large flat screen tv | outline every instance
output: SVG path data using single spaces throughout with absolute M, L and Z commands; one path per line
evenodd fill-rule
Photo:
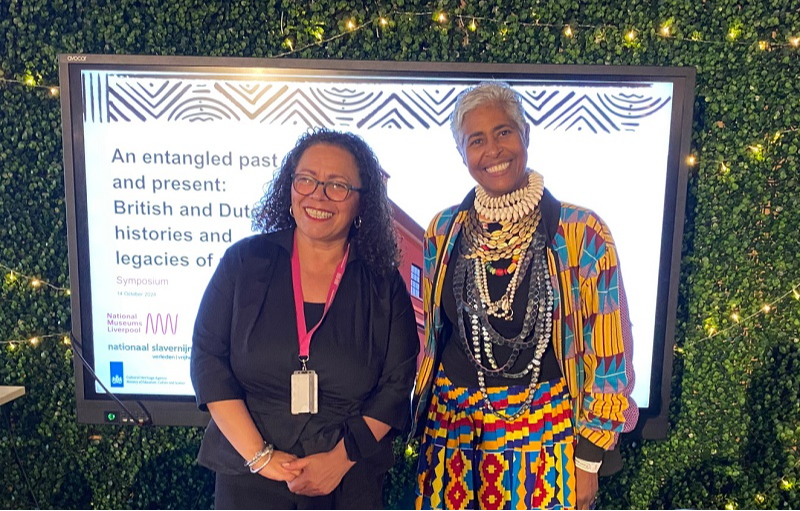
M 522 95 L 531 132 L 529 165 L 544 175 L 546 185 L 557 199 L 593 209 L 608 223 L 617 242 L 634 331 L 635 399 L 642 412 L 641 432 L 649 438 L 665 435 L 685 199 L 695 73 L 693 68 L 430 63 L 95 55 L 60 55 L 65 169 L 72 307 L 72 334 L 76 342 L 75 373 L 79 421 L 137 423 L 144 419 L 156 425 L 203 425 L 208 417 L 196 409 L 188 371 L 192 329 L 201 294 L 226 247 L 251 233 L 250 213 L 284 157 L 301 133 L 318 125 L 358 133 L 373 147 L 388 175 L 389 197 L 424 228 L 437 211 L 459 202 L 474 184 L 457 151 L 447 123 L 458 92 L 484 80 L 506 80 Z

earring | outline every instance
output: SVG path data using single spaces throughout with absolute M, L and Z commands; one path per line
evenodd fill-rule
M 362 223 L 362 219 L 360 215 L 354 218 L 353 225 L 356 229 L 359 229 L 361 227 Z
M 292 211 L 292 206 L 290 205 L 289 211 L 289 215 L 293 218 L 294 218 L 293 209 Z

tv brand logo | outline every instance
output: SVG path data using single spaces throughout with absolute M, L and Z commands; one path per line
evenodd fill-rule
M 155 315 L 148 313 L 146 320 L 146 334 L 161 334 L 165 335 L 169 333 L 175 336 L 178 326 L 178 314 L 173 315 L 169 313 L 163 315 L 159 313 Z
M 110 362 L 110 387 L 124 387 L 124 381 L 123 362 Z

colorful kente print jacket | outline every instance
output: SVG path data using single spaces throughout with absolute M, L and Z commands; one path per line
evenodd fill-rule
M 618 264 L 616 248 L 608 228 L 592 211 L 574 205 L 559 203 L 546 189 L 540 205 L 548 239 L 548 265 L 554 293 L 553 339 L 555 352 L 567 381 L 572 398 L 577 433 L 603 449 L 611 449 L 616 444 L 619 433 L 632 430 L 638 418 L 638 407 L 630 396 L 634 384 L 631 330 L 627 304 Z M 429 403 L 433 380 L 440 361 L 443 328 L 442 291 L 445 273 L 461 229 L 474 198 L 472 190 L 461 205 L 446 209 L 434 217 L 425 235 L 423 246 L 424 256 L 423 296 L 425 316 L 426 344 L 414 391 L 412 409 L 414 420 L 412 434 L 420 434 Z

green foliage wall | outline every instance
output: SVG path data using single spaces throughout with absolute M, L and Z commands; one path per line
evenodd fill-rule
M 790 38 L 800 36 L 800 11 L 795 0 L 666 0 L 655 2 L 632 0 L 468 0 L 450 1 L 392 0 L 383 2 L 238 0 L 221 2 L 134 0 L 0 0 L 0 219 L 0 264 L 66 289 L 68 280 L 59 101 L 46 87 L 58 84 L 57 53 L 88 53 L 270 57 L 424 61 L 695 66 L 698 70 L 692 148 L 698 162 L 692 169 L 684 239 L 670 436 L 666 441 L 624 442 L 625 467 L 620 474 L 602 481 L 601 506 L 619 508 L 800 508 L 797 480 L 800 466 L 800 305 L 790 291 L 800 280 L 800 180 L 797 170 L 800 120 L 800 53 Z M 7 406 L 0 430 L 0 508 L 30 508 L 35 505 L 15 456 L 23 463 L 38 506 L 52 508 L 209 508 L 214 484 L 209 472 L 193 463 L 202 431 L 188 428 L 133 429 L 76 424 L 71 349 L 55 337 L 41 339 L 37 346 L 0 344 L 0 385 L 26 385 L 28 395 Z M 69 299 L 63 292 L 45 285 L 34 289 L 28 280 L 6 273 L 0 285 L 0 342 L 69 331 Z M 399 462 L 386 492 L 389 505 L 408 505 L 401 495 L 412 486 L 409 471 L 414 462 L 398 445 Z

